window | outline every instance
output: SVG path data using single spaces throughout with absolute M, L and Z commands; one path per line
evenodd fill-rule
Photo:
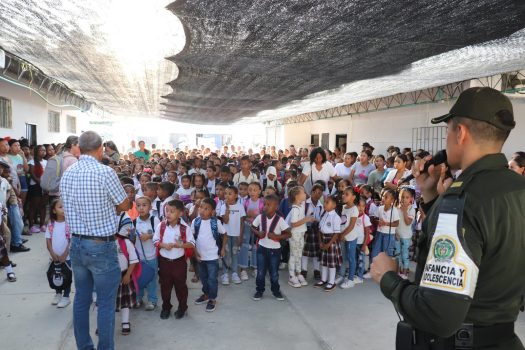
M 0 128 L 6 128 L 11 129 L 12 127 L 12 113 L 11 100 L 3 97 L 0 97 Z
M 434 154 L 439 151 L 446 147 L 446 134 L 447 126 L 437 126 L 433 127 L 428 127 L 412 128 L 412 150 L 422 149 Z
M 311 134 L 311 144 L 315 146 L 316 147 L 320 146 L 319 145 L 319 134 Z
M 56 132 L 56 133 L 60 132 L 60 113 L 55 111 L 49 111 L 48 114 L 48 131 L 51 132 Z
M 76 117 L 74 116 L 67 116 L 67 132 L 69 133 L 76 134 L 77 132 L 76 121 Z

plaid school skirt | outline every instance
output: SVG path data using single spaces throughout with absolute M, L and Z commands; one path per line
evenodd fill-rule
M 339 242 L 332 243 L 328 250 L 321 250 L 321 265 L 330 268 L 336 268 L 340 266 L 343 262 L 341 250 Z M 334 234 L 326 234 L 322 234 L 324 244 L 328 244 L 332 238 Z
M 124 308 L 131 308 L 135 306 L 136 302 L 136 296 L 135 285 L 132 279 L 131 279 L 129 284 L 125 285 L 120 283 L 118 288 L 116 302 L 116 310 L 118 311 Z M 126 271 L 122 272 L 122 277 L 125 275 Z
M 317 234 L 318 230 L 317 224 L 312 226 L 312 227 L 308 228 L 305 234 L 305 243 L 303 249 L 302 256 L 312 258 L 316 258 L 314 257 L 320 258 L 320 250 L 318 238 Z

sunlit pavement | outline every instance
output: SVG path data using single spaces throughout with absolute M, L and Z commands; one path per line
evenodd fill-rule
M 377 285 L 369 280 L 349 290 L 338 289 L 330 294 L 309 286 L 295 289 L 286 284 L 287 272 L 281 271 L 281 288 L 287 300 L 283 301 L 275 300 L 268 289 L 261 301 L 255 302 L 251 298 L 255 290 L 255 282 L 253 278 L 239 285 L 220 286 L 216 312 L 208 313 L 204 311 L 205 305 L 196 306 L 193 302 L 200 294 L 200 284 L 187 283 L 190 289 L 188 317 L 176 321 L 172 315 L 168 320 L 160 320 L 160 308 L 154 311 L 131 310 L 131 334 L 126 336 L 120 335 L 120 314 L 116 315 L 116 349 L 169 349 L 180 348 L 205 349 L 349 349 L 394 349 L 395 330 L 397 317 L 391 303 L 382 296 Z M 54 293 L 49 287 L 45 276 L 48 260 L 42 233 L 30 238 L 27 245 L 32 248 L 31 252 L 14 254 L 10 258 L 18 264 L 16 271 L 18 280 L 15 284 L 7 282 L 4 271 L 0 271 L 0 329 L 1 349 L 76 349 L 72 327 L 72 304 L 64 309 L 58 309 L 50 304 Z M 516 328 L 521 338 L 525 340 L 525 318 L 522 312 Z M 91 333 L 96 342 L 94 315 L 92 312 Z M 176 300 L 174 295 L 172 303 L 176 306 Z

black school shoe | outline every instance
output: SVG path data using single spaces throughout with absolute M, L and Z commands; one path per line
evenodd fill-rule
M 202 295 L 197 299 L 193 302 L 197 305 L 200 305 L 205 303 L 208 302 L 208 297 L 204 294 Z
M 175 319 L 182 319 L 186 314 L 187 316 L 187 310 L 183 311 L 178 309 L 178 310 L 174 312 Z
M 273 295 L 276 299 L 276 300 L 280 301 L 284 301 L 285 299 L 281 292 L 279 291 L 275 293 L 273 293 Z
M 165 310 L 163 309 L 160 314 L 160 318 L 163 319 L 168 319 L 170 316 L 170 310 Z
M 14 253 L 19 252 L 26 252 L 30 251 L 30 248 L 27 247 L 22 244 L 21 244 L 17 246 L 11 245 L 10 248 L 10 252 Z
M 263 293 L 260 292 L 256 292 L 253 297 L 253 300 L 256 301 L 260 301 L 262 299 Z
M 215 310 L 216 306 L 216 301 L 210 300 L 207 303 L 206 308 L 206 312 L 213 312 Z
M 320 288 L 324 287 L 327 283 L 327 282 L 320 281 L 316 283 L 313 286 L 316 288 Z

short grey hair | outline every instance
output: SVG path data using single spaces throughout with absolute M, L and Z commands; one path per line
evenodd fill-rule
M 72 147 L 73 146 L 78 144 L 79 142 L 79 137 L 74 135 L 68 137 L 64 145 L 64 150 L 65 150 L 69 151 Z
M 100 135 L 93 131 L 86 131 L 81 134 L 78 140 L 79 146 L 82 154 L 83 153 L 88 153 L 94 151 L 98 149 L 102 146 L 102 139 Z

